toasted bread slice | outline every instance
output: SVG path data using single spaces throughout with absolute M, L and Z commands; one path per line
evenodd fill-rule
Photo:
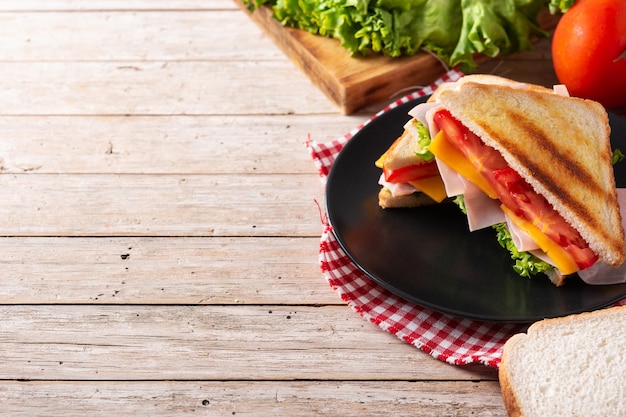
M 592 101 L 568 97 L 533 89 L 520 89 L 505 85 L 488 85 L 467 81 L 454 88 L 447 88 L 439 93 L 437 99 L 455 117 L 476 134 L 488 145 L 499 151 L 510 166 L 518 172 L 538 193 L 542 195 L 568 223 L 578 231 L 601 260 L 612 266 L 620 265 L 626 257 L 624 246 L 624 234 L 611 161 L 610 132 L 607 113 L 601 105 Z
M 385 168 L 392 170 L 407 166 L 424 164 L 428 163 L 416 155 L 419 149 L 417 134 L 414 129 L 407 128 L 400 137 L 395 140 L 385 154 L 385 160 L 384 164 Z

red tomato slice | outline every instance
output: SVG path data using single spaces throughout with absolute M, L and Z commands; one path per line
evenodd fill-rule
M 492 148 L 486 145 L 480 138 L 459 122 L 446 110 L 441 110 L 434 115 L 434 121 L 440 130 L 443 130 L 450 142 L 460 150 L 461 150 L 467 159 L 477 168 L 479 172 L 488 172 L 508 167 L 508 165 L 499 153 Z M 487 175 L 486 179 L 493 186 L 492 182 Z
M 441 110 L 434 115 L 434 122 L 446 135 L 451 145 L 456 146 L 475 167 L 478 171 L 493 188 L 504 205 L 515 214 L 531 222 L 552 240 L 565 249 L 572 257 L 581 270 L 594 264 L 598 258 L 589 248 L 587 244 L 577 231 L 566 222 L 542 196 L 535 192 L 532 188 L 517 172 L 510 168 L 499 152 L 483 143 L 478 136 L 473 133 L 452 116 L 447 110 Z
M 391 182 L 401 183 L 423 179 L 437 176 L 439 174 L 435 161 L 423 164 L 407 166 L 393 170 L 383 168 L 386 181 Z
M 497 185 L 496 190 L 502 203 L 517 215 L 530 221 L 553 241 L 566 250 L 574 260 L 580 269 L 584 269 L 594 264 L 598 258 L 589 248 L 587 244 L 577 231 L 568 224 L 553 208 L 544 197 L 535 192 L 529 184 L 515 171 L 511 167 L 492 172 Z

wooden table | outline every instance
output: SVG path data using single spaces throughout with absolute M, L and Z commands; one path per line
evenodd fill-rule
M 323 202 L 323 188 L 303 144 L 309 135 L 319 142 L 339 137 L 366 119 L 382 106 L 344 117 L 230 0 L 91 0 L 25 0 L 0 2 L 0 314 L 0 402 L 4 416 L 208 415 L 213 416 L 343 416 L 448 415 L 505 416 L 495 370 L 482 366 L 457 367 L 440 362 L 369 323 L 350 310 L 328 286 L 319 270 L 317 256 L 321 225 L 316 199 Z M 553 84 L 548 40 L 532 52 L 488 62 L 480 69 L 518 79 Z

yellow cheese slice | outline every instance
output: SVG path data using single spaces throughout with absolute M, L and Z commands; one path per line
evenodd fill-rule
M 409 183 L 435 201 L 439 203 L 443 201 L 447 196 L 444 183 L 439 175 L 437 176 L 418 180 L 414 181 L 409 181 Z
M 573 258 L 569 255 L 565 249 L 552 240 L 537 227 L 529 221 L 516 215 L 510 210 L 503 205 L 502 204 L 501 208 L 514 224 L 531 237 L 544 252 L 548 255 L 555 265 L 563 274 L 568 275 L 578 271 L 579 269 Z
M 452 145 L 449 142 L 443 131 L 440 131 L 431 142 L 428 150 L 443 162 L 479 188 L 491 198 L 494 199 L 498 198 L 497 194 L 493 188 L 484 178 L 475 167 L 465 156 L 462 152 Z
M 387 152 L 384 152 L 375 162 L 375 166 L 382 169 L 384 165 L 385 160 L 387 155 Z

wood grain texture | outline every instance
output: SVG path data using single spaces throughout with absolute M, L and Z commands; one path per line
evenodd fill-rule
M 3 277 L 0 289 L 0 304 L 29 304 L 36 300 L 39 304 L 133 304 L 234 305 L 245 304 L 344 305 L 343 301 L 332 291 L 320 275 L 317 255 L 319 238 L 177 238 L 121 238 L 103 237 L 98 239 L 57 237 L 47 238 L 6 238 L 0 238 L 0 267 Z
M 31 12 L 47 12 L 52 11 L 56 12 L 95 11 L 99 11 L 122 10 L 128 12 L 158 10 L 163 11 L 190 10 L 214 10 L 231 9 L 235 8 L 231 0 L 153 0 L 149 1 L 143 0 L 94 0 L 84 1 L 62 0 L 21 0 L 17 1 L 10 1 L 0 2 L 0 10 L 16 12 L 22 12 L 26 11 Z
M 148 415 L 156 417 L 188 414 L 203 415 L 271 417 L 289 415 L 302 417 L 317 416 L 329 416 L 360 417 L 367 415 L 405 416 L 418 414 L 425 417 L 455 416 L 504 417 L 502 402 L 497 390 L 497 382 L 452 382 L 358 381 L 275 381 L 215 382 L 205 381 L 177 382 L 173 381 L 124 383 L 103 381 L 98 383 L 90 382 L 15 382 L 7 383 L 0 392 L 3 410 L 13 416 L 28 416 L 65 417 L 69 415 L 111 416 L 110 411 L 115 410 L 122 415 Z M 57 401 L 65 405 L 63 409 L 43 409 L 38 405 Z
M 203 116 L 0 116 L 0 124 L 3 128 L 0 144 L 0 173 L 75 174 L 262 174 L 316 174 L 316 168 L 304 146 L 308 139 L 326 143 L 341 136 L 366 120 L 366 116 L 342 116 L 338 114 L 308 115 L 260 115 L 251 117 L 247 115 Z
M 320 235 L 323 228 L 315 198 L 321 196 L 321 183 L 315 175 L 174 175 L 70 175 L 66 174 L 44 175 L 0 175 L 0 216 L 5 220 L 0 226 L 0 236 L 216 236 L 275 236 L 310 237 Z
M 178 61 L 168 62 L 152 61 L 60 62 L 3 62 L 3 77 L 0 82 L 2 114 L 7 115 L 192 115 L 230 115 L 336 113 L 335 107 L 288 62 L 275 60 L 249 61 L 229 60 L 218 65 L 210 61 Z M 230 101 L 229 97 L 238 97 Z
M 0 2 L 0 254 L 0 399 L 4 414 L 14 416 L 150 415 L 281 416 L 344 415 L 505 416 L 495 370 L 479 365 L 456 367 L 441 362 L 387 333 L 354 312 L 328 285 L 318 266 L 318 246 L 322 225 L 318 203 L 323 207 L 323 186 L 303 143 L 309 138 L 322 142 L 341 137 L 387 104 L 370 102 L 356 114 L 347 117 L 300 71 L 266 34 L 232 0 L 25 0 Z M 535 51 L 484 64 L 484 72 L 502 73 L 551 83 L 549 42 L 540 42 Z
M 156 308 L 148 305 L 24 306 L 0 306 L 0 315 L 11 318 L 0 323 L 0 340 L 6 348 L 0 368 L 0 379 L 37 380 L 292 380 L 411 380 L 419 373 L 421 380 L 466 380 L 493 379 L 494 370 L 478 365 L 463 367 L 453 366 L 437 361 L 362 319 L 343 306 L 314 307 L 289 305 L 163 306 Z M 354 355 L 356 345 L 360 353 Z
M 249 61 L 261 59 L 286 60 L 281 51 L 270 42 L 257 26 L 249 24 L 247 16 L 229 2 L 230 9 L 173 8 L 164 20 L 165 10 L 155 3 L 155 8 L 133 13 L 126 8 L 110 8 L 112 2 L 90 9 L 72 11 L 74 18 L 68 21 L 67 12 L 54 10 L 23 13 L 4 11 L 1 6 L 11 2 L 1 2 L 0 7 L 0 20 L 4 23 L 0 27 L 0 61 L 24 61 L 28 62 L 47 61 L 180 61 L 184 60 L 203 61 L 232 59 Z M 169 7 L 173 6 L 176 2 L 169 2 Z M 217 26 L 221 27 L 219 31 L 213 30 Z M 72 36 L 78 32 L 82 36 Z

